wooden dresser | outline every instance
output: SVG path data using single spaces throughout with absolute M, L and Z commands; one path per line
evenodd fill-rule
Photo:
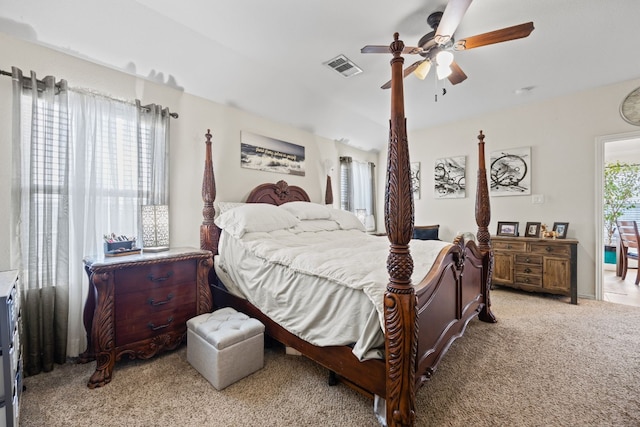
M 115 362 L 125 355 L 134 358 L 147 359 L 162 351 L 175 349 L 186 337 L 186 321 L 195 316 L 212 310 L 212 301 L 208 280 L 208 273 L 213 264 L 211 252 L 189 248 L 173 248 L 168 251 L 111 257 L 85 257 L 84 262 L 90 285 L 84 312 L 84 322 L 87 333 L 87 350 L 78 358 L 82 364 L 96 359 L 96 369 L 88 383 L 89 388 L 100 387 L 110 382 Z
M 518 237 L 492 236 L 492 246 L 495 256 L 492 283 L 496 285 L 506 286 L 533 292 L 540 292 L 570 296 L 572 304 L 577 304 L 577 247 L 578 241 L 573 239 L 558 239 Z

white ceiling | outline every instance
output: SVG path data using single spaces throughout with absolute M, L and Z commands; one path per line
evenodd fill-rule
M 300 128 L 330 139 L 346 141 L 357 148 L 382 150 L 387 142 L 390 92 L 379 87 L 390 78 L 389 55 L 361 54 L 359 49 L 368 44 L 390 44 L 396 30 L 407 45 L 416 45 L 420 37 L 431 30 L 425 20 L 431 12 L 444 10 L 447 0 L 309 0 L 219 0 L 100 0 L 0 0 L 0 31 L 92 61 L 164 83 L 202 97 Z M 458 39 L 530 21 L 536 26 L 530 37 L 456 53 L 456 60 L 469 78 L 455 87 L 446 82 L 447 95 L 441 96 L 443 82 L 436 83 L 433 71 L 423 82 L 410 75 L 405 81 L 405 111 L 410 131 L 489 112 L 640 77 L 640 55 L 638 51 L 640 6 L 639 0 L 474 0 L 454 35 Z M 347 79 L 322 64 L 343 53 L 365 71 Z M 518 88 L 534 87 L 531 91 L 517 95 Z M 406 66 L 421 58 L 408 57 Z M 0 64 L 4 68 L 21 64 Z

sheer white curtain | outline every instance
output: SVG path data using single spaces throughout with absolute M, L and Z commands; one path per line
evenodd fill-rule
M 355 160 L 350 157 L 341 157 L 341 208 L 355 213 L 360 217 L 368 231 L 375 229 L 375 198 L 374 200 L 375 190 L 374 184 L 375 176 L 375 165 L 372 163 L 363 162 Z
M 72 226 L 69 231 L 71 243 L 70 259 L 71 283 L 82 283 L 70 291 L 68 356 L 76 356 L 86 348 L 86 336 L 83 325 L 83 306 L 88 290 L 89 283 L 83 268 L 82 260 L 85 255 L 103 253 L 103 235 L 113 233 L 117 235 L 135 236 L 141 243 L 140 210 L 142 204 L 168 204 L 168 182 L 169 118 L 167 110 L 155 105 L 145 107 L 95 94 L 71 89 L 69 93 L 70 144 L 73 150 L 70 186 L 70 214 Z
M 373 177 L 370 163 L 361 162 L 353 160 L 352 164 L 353 172 L 353 188 L 354 186 L 353 203 L 354 209 L 363 209 L 366 211 L 366 215 L 373 215 L 373 194 L 372 187 Z
M 54 77 L 49 76 L 39 81 L 33 71 L 28 78 L 15 66 L 12 70 L 13 92 L 13 170 L 12 191 L 13 205 L 12 220 L 16 231 L 14 242 L 18 255 L 13 264 L 20 272 L 23 324 L 24 371 L 27 375 L 53 369 L 53 363 L 64 363 L 66 358 L 68 289 L 70 285 L 69 270 L 69 242 L 68 179 L 70 152 L 68 144 L 67 90 L 65 80 L 56 83 Z
M 16 158 L 21 166 L 15 170 L 16 196 L 21 202 L 15 216 L 19 221 L 20 257 L 23 287 L 26 291 L 25 323 L 32 326 L 26 332 L 29 363 L 25 367 L 28 374 L 51 370 L 54 362 L 63 364 L 67 357 L 77 357 L 86 347 L 86 334 L 83 323 L 83 308 L 88 290 L 88 280 L 83 268 L 82 257 L 103 253 L 103 234 L 113 233 L 141 238 L 139 223 L 141 204 L 169 204 L 168 189 L 169 111 L 155 105 L 145 107 L 80 90 L 53 89 L 51 95 L 29 89 L 18 69 L 14 69 L 14 141 L 19 149 Z M 43 357 L 42 346 L 55 346 L 56 357 Z M 49 112 L 46 119 L 39 119 L 43 111 Z M 53 332 L 48 332 L 49 324 L 56 324 Z

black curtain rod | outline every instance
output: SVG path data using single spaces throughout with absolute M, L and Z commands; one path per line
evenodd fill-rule
M 5 71 L 0 69 L 0 75 L 3 75 L 11 77 L 14 75 L 10 72 Z M 173 118 L 176 119 L 180 116 L 179 115 L 178 113 L 172 112 L 168 114 Z M 149 106 L 140 106 L 140 108 L 142 108 L 148 111 L 150 110 Z M 41 84 L 45 83 L 41 80 L 37 79 L 37 83 Z M 56 88 L 59 88 L 58 84 L 56 84 Z

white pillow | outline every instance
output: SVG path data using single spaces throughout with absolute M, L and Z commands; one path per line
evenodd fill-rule
M 286 210 L 301 220 L 330 219 L 331 217 L 331 210 L 325 206 L 315 203 L 300 201 L 293 201 L 295 202 L 290 202 L 280 205 L 280 209 Z
M 215 217 L 213 218 L 216 218 L 221 214 L 233 208 L 245 205 L 247 203 L 241 202 L 230 202 L 218 201 L 214 201 Z
M 333 231 L 340 230 L 340 226 L 336 221 L 332 220 L 318 219 L 320 220 L 302 220 L 295 226 L 290 230 L 295 233 L 304 232 L 310 232 Z
M 277 206 L 263 203 L 247 203 L 242 206 L 238 206 L 223 213 L 215 220 L 215 224 L 237 238 L 241 237 L 247 232 L 268 232 L 292 227 L 299 223 L 298 219 L 287 211 L 279 209 Z
M 361 221 L 351 212 L 339 209 L 330 209 L 331 213 L 331 218 L 339 224 L 341 229 L 347 230 L 354 229 L 359 230 L 364 232 L 365 228 Z

